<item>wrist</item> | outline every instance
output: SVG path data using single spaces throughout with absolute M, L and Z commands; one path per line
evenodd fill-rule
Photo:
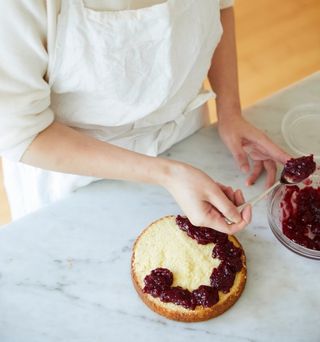
M 155 157 L 151 157 L 150 161 L 152 164 L 152 166 L 150 174 L 150 179 L 151 183 L 166 187 L 167 182 L 168 183 L 172 173 L 173 166 L 175 162 L 171 160 L 158 157 L 154 158 Z
M 218 118 L 218 120 L 222 120 L 226 118 L 228 119 L 233 118 L 241 117 L 241 108 L 240 101 L 236 100 L 222 101 L 218 101 L 217 99 L 216 104 L 216 110 Z
M 155 175 L 155 183 L 169 190 L 171 187 L 175 179 L 177 179 L 185 167 L 184 163 L 173 160 L 158 158 L 157 159 L 157 171 Z

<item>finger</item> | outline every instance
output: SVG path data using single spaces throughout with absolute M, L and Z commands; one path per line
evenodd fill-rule
M 221 183 L 217 182 L 215 182 L 223 191 L 227 190 L 227 189 L 232 187 L 228 186 L 227 186 Z
M 217 187 L 210 193 L 209 194 L 208 198 L 210 203 L 224 216 L 229 220 L 236 223 L 240 222 L 242 218 L 233 202 L 229 200 L 229 199 L 219 187 Z
M 276 179 L 276 173 L 277 171 L 275 162 L 271 160 L 268 160 L 263 162 L 267 175 L 265 184 L 266 188 L 268 188 L 273 185 Z
M 244 209 L 243 209 L 241 214 L 244 221 L 248 224 L 251 222 L 252 218 L 252 207 L 249 203 L 248 205 L 246 205 Z
M 252 160 L 261 161 L 270 159 L 270 156 L 268 154 L 261 151 L 254 149 L 256 150 L 253 150 L 249 153 L 248 154 Z
M 261 174 L 263 170 L 263 162 L 261 161 L 254 161 L 254 163 L 253 170 L 251 174 L 247 179 L 246 184 L 249 186 L 254 184 Z
M 225 194 L 232 203 L 235 203 L 235 193 L 233 189 L 231 188 L 233 187 L 227 187 L 224 189 L 222 189 Z
M 225 185 L 218 182 L 215 183 L 221 188 L 221 189 L 226 196 L 233 202 L 234 202 L 234 192 L 233 188 L 229 186 L 225 186 Z
M 209 227 L 218 231 L 228 234 L 233 234 L 245 228 L 251 221 L 251 206 L 249 205 L 243 209 L 242 214 L 242 218 L 241 222 L 233 224 L 229 224 L 226 222 L 224 217 L 214 208 L 211 209 L 209 214 L 206 217 L 203 223 L 204 226 Z
M 250 205 L 247 205 L 242 211 L 241 216 L 242 214 L 242 221 L 238 224 L 234 224 L 230 225 L 230 234 L 233 234 L 243 229 L 251 222 L 252 216 L 252 209 Z
M 210 212 L 206 217 L 204 221 L 204 226 L 208 227 L 226 234 L 232 234 L 232 225 L 228 224 L 223 216 L 217 211 L 213 208 Z
M 250 167 L 247 154 L 246 153 L 239 142 L 234 142 L 236 143 L 230 143 L 229 146 L 231 152 L 235 160 L 239 167 L 242 172 L 247 173 L 250 171 Z
M 270 138 L 265 135 L 264 134 L 260 142 L 258 143 L 263 146 L 267 151 L 269 155 L 271 158 L 272 159 L 279 162 L 283 164 L 285 164 L 287 160 L 291 158 L 291 156 L 279 147 L 274 143 L 272 142 Z
M 230 200 L 231 201 L 234 203 L 235 199 L 235 192 L 231 186 L 227 186 L 223 184 L 216 182 L 217 186 L 218 184 L 219 186 L 225 194 Z
M 235 202 L 236 206 L 238 206 L 242 205 L 245 201 L 244 197 L 241 190 L 237 189 L 235 193 L 235 199 L 234 204 Z

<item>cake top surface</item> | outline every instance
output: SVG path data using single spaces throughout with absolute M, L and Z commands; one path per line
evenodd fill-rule
M 175 216 L 170 216 L 155 222 L 148 227 L 143 233 L 138 240 L 135 247 L 135 256 L 134 267 L 141 287 L 144 286 L 143 281 L 145 277 L 153 270 L 160 267 L 170 269 L 174 275 L 174 279 L 173 286 L 180 286 L 191 291 L 196 289 L 201 285 L 210 285 L 210 277 L 213 268 L 218 267 L 221 261 L 217 258 L 212 258 L 212 250 L 215 244 L 211 243 L 204 245 L 198 244 L 197 241 L 191 238 L 177 226 Z

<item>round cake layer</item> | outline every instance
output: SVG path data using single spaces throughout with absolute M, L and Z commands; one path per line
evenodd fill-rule
M 198 305 L 194 311 L 175 304 L 162 302 L 159 298 L 155 298 L 143 292 L 144 284 L 144 278 L 153 270 L 159 268 L 165 268 L 170 270 L 174 275 L 173 286 L 180 286 L 191 291 L 196 289 L 201 285 L 206 285 L 210 286 L 210 276 L 213 269 L 218 267 L 221 261 L 212 257 L 212 251 L 215 245 L 213 242 L 206 245 L 199 244 L 178 227 L 175 216 L 167 216 L 153 223 L 146 229 L 142 233 L 135 242 L 132 259 L 132 276 L 134 285 L 138 293 L 142 299 L 151 309 L 168 318 L 183 321 L 196 321 L 205 320 L 217 316 L 229 308 L 239 297 L 244 287 L 246 278 L 245 255 L 242 255 L 243 266 L 240 272 L 237 273 L 232 287 L 228 293 L 219 292 L 219 302 L 211 307 L 207 308 Z M 241 247 L 238 241 L 234 237 L 230 236 L 227 238 L 237 247 Z
M 196 240 L 190 238 L 182 230 L 178 228 L 175 222 L 175 217 L 171 216 L 163 220 L 158 221 L 147 229 L 137 243 L 135 250 L 135 271 L 139 285 L 144 288 L 144 279 L 152 270 L 160 267 L 169 269 L 174 275 L 173 286 L 180 286 L 191 291 L 196 289 L 201 285 L 210 285 L 210 277 L 213 268 L 219 267 L 220 259 L 213 259 L 211 255 L 214 244 L 199 245 Z

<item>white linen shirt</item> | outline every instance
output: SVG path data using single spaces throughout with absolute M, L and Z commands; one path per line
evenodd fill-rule
M 50 87 L 48 83 L 48 61 L 55 48 L 55 43 L 57 19 L 60 9 L 60 0 L 11 0 L 0 2 L 0 155 L 14 161 L 19 161 L 28 147 L 36 136 L 54 121 L 54 114 L 50 107 Z M 113 10 L 134 9 L 146 7 L 166 1 L 156 0 L 84 0 L 85 6 L 97 10 Z M 233 0 L 220 0 L 220 9 L 233 6 Z

